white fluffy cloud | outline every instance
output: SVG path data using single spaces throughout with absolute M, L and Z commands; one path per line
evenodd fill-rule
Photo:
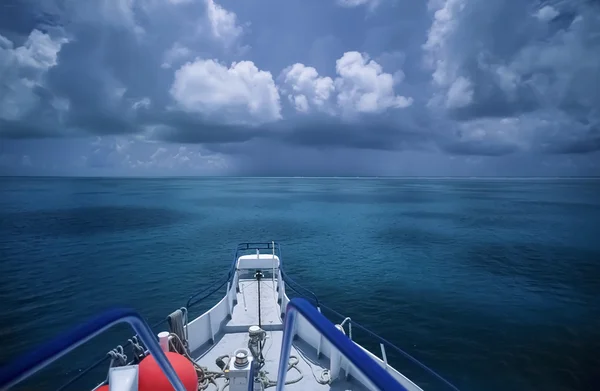
M 33 30 L 23 45 L 15 48 L 11 41 L 0 35 L 0 73 L 2 77 L 2 94 L 0 94 L 0 117 L 9 120 L 15 120 L 22 117 L 35 107 L 39 98 L 35 92 L 36 87 L 44 85 L 46 72 L 51 68 L 57 65 L 57 56 L 62 46 L 67 40 L 63 38 L 54 38 L 37 30 Z M 57 108 L 66 107 L 56 100 Z
M 493 155 L 548 152 L 600 154 L 600 104 L 597 85 L 600 77 L 600 11 L 590 0 L 551 1 L 457 0 L 429 0 L 428 11 L 421 3 L 390 0 L 332 0 L 313 3 L 258 0 L 250 4 L 227 0 L 106 0 L 87 2 L 72 0 L 22 0 L 4 10 L 0 51 L 0 139 L 60 136 L 69 144 L 73 135 L 117 135 L 142 138 L 155 144 L 139 156 L 120 144 L 112 148 L 119 153 L 131 153 L 130 163 L 139 161 L 148 166 L 158 147 L 168 149 L 154 158 L 177 161 L 183 166 L 197 158 L 192 152 L 192 143 L 223 154 L 243 153 L 255 141 L 305 148 L 419 149 L 448 151 L 452 153 Z M 38 154 L 23 149 L 17 156 L 31 155 L 34 166 L 40 162 Z M 189 143 L 188 150 L 175 151 L 170 143 Z
M 438 1 L 430 0 L 427 6 L 431 9 L 437 9 L 434 14 L 434 19 L 428 33 L 427 40 L 423 47 L 425 51 L 426 55 L 425 59 L 427 66 L 433 69 L 432 80 L 433 84 L 443 91 L 432 97 L 431 103 L 438 103 L 445 102 L 446 107 L 451 107 L 457 99 L 458 94 L 463 98 L 458 99 L 462 103 L 472 99 L 472 95 L 470 81 L 463 76 L 458 85 L 454 86 L 453 96 L 450 96 L 450 89 L 461 76 L 459 65 L 454 63 L 451 59 L 452 51 L 448 44 L 451 37 L 458 27 L 457 17 L 465 7 L 466 0 L 454 0 Z
M 208 117 L 221 122 L 232 123 L 259 124 L 281 119 L 280 98 L 271 73 L 259 70 L 251 61 L 234 62 L 229 68 L 213 60 L 199 60 L 188 62 L 175 72 L 175 79 L 170 91 L 172 96 L 181 108 L 189 112 L 202 113 Z
M 373 60 L 369 60 L 368 56 L 357 52 L 346 52 L 341 58 L 336 61 L 336 70 L 339 76 L 335 81 L 336 89 L 338 93 L 337 99 L 338 105 L 344 113 L 376 113 L 391 108 L 406 108 L 412 104 L 412 98 L 396 95 L 394 91 L 395 78 L 390 74 L 384 73 L 381 66 Z
M 297 63 L 283 70 L 285 84 L 291 90 L 288 97 L 298 111 L 302 112 L 306 112 L 311 108 L 319 110 L 326 110 L 330 97 L 334 91 L 334 81 L 329 77 L 320 77 L 316 69 L 312 67 L 308 67 L 303 64 Z
M 243 31 L 242 27 L 237 24 L 237 15 L 233 12 L 227 10 L 213 0 L 205 0 L 206 4 L 206 11 L 213 37 L 223 42 L 226 47 L 230 46 L 242 35 Z
M 307 112 L 310 108 L 334 114 L 353 115 L 359 113 L 376 113 L 391 109 L 409 107 L 412 103 L 412 98 L 395 95 L 394 86 L 403 79 L 384 72 L 381 66 L 366 55 L 356 52 L 346 52 L 341 58 L 336 61 L 336 72 L 338 76 L 334 80 L 326 76 L 320 76 L 315 68 L 298 63 L 283 70 L 284 91 L 289 91 L 288 97 L 298 111 Z M 333 99 L 338 107 L 333 107 Z

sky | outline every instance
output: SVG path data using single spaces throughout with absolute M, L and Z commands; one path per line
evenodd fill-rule
M 363 175 L 460 176 L 574 176 L 600 175 L 600 2 L 593 0 L 418 0 L 3 0 L 0 5 L 0 175 L 157 176 L 205 175 L 296 176 Z

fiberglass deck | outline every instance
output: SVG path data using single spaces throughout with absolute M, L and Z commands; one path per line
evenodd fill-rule
M 233 309 L 231 318 L 226 324 L 225 332 L 247 332 L 250 325 L 258 325 L 259 321 L 258 316 L 258 286 L 259 282 L 255 280 L 239 280 L 239 291 Z M 272 280 L 261 280 L 260 287 L 261 325 L 264 330 L 283 330 L 283 324 L 280 315 L 280 308 L 277 302 L 277 293 Z
M 319 378 L 323 370 L 329 367 L 329 361 L 325 358 L 317 359 L 315 350 L 300 340 L 296 340 L 293 345 L 291 355 L 298 359 L 297 368 L 303 373 L 300 381 L 293 384 L 287 384 L 285 389 L 294 390 L 351 390 L 362 391 L 367 389 L 358 383 L 341 378 L 328 385 L 319 384 L 314 377 Z M 202 366 L 208 367 L 209 370 L 219 370 L 214 360 L 221 355 L 231 354 L 235 349 L 248 346 L 248 332 L 238 332 L 240 333 L 223 334 L 219 336 L 213 345 L 199 355 L 196 361 Z M 265 364 L 263 370 L 267 371 L 267 376 L 272 380 L 277 380 L 279 358 L 283 331 L 268 331 L 264 350 Z M 287 373 L 286 383 L 300 377 L 298 371 L 291 369 Z M 223 383 L 224 379 L 217 379 L 219 386 Z
M 249 325 L 258 325 L 258 280 L 241 280 L 239 283 L 240 289 L 233 307 L 231 319 L 226 322 L 215 338 L 214 344 L 206 344 L 193 352 L 193 356 L 200 365 L 217 372 L 216 358 L 223 355 L 231 355 L 237 348 L 247 348 L 249 339 L 248 332 Z M 267 372 L 268 379 L 276 381 L 283 333 L 283 324 L 279 313 L 280 308 L 277 302 L 277 293 L 271 280 L 260 281 L 261 326 L 268 334 L 263 352 L 265 363 L 263 370 Z M 317 380 L 324 369 L 329 368 L 329 360 L 325 357 L 317 358 L 316 350 L 301 340 L 296 338 L 292 347 L 291 356 L 297 357 L 298 363 L 296 367 L 301 371 L 301 379 L 295 383 L 286 385 L 286 389 L 293 390 L 351 390 L 362 391 L 367 389 L 357 382 L 345 379 L 343 375 L 338 379 L 329 384 L 320 384 Z M 300 378 L 300 373 L 294 369 L 290 369 L 287 374 L 286 383 Z M 217 379 L 218 386 L 224 384 L 225 379 Z

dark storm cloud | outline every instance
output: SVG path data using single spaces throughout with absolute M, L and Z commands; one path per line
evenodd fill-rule
M 516 145 L 474 141 L 466 141 L 462 142 L 455 142 L 442 145 L 441 149 L 451 154 L 462 155 L 494 156 L 501 156 L 511 154 L 519 150 Z
M 546 147 L 546 151 L 550 153 L 561 154 L 584 154 L 593 152 L 600 151 L 600 136 L 597 131 L 595 135 L 591 135 L 585 138 Z
M 333 118 L 318 118 L 311 120 L 290 121 L 282 126 L 273 126 L 272 134 L 278 139 L 291 145 L 322 148 L 327 147 L 341 147 L 359 149 L 388 150 L 417 149 L 424 148 L 435 140 L 435 135 L 431 134 L 427 128 L 418 129 L 406 123 L 401 126 L 390 120 L 386 121 L 375 117 L 369 116 L 354 122 L 347 122 Z
M 151 132 L 151 137 L 163 141 L 194 144 L 221 144 L 243 142 L 250 140 L 257 137 L 269 137 L 269 131 L 261 127 L 252 127 L 240 125 L 226 125 L 218 123 L 210 122 L 198 116 L 182 112 L 173 112 L 150 113 L 142 119 L 150 125 L 156 127 Z
M 432 71 L 432 84 L 437 91 L 434 100 L 435 106 L 446 111 L 451 118 L 463 123 L 486 118 L 517 118 L 528 123 L 527 128 L 518 129 L 523 141 L 536 140 L 528 148 L 547 152 L 561 151 L 565 153 L 586 153 L 597 149 L 596 135 L 592 130 L 600 124 L 599 112 L 600 100 L 596 85 L 600 77 L 600 41 L 590 38 L 600 34 L 600 3 L 584 1 L 538 3 L 526 1 L 488 1 L 449 0 L 439 1 L 424 49 Z M 560 125 L 548 133 L 548 124 L 535 120 L 540 118 Z M 489 149 L 486 145 L 482 153 Z
M 161 140 L 181 143 L 216 144 L 237 143 L 257 139 L 267 139 L 294 146 L 321 148 L 338 147 L 356 149 L 389 150 L 414 149 L 424 149 L 432 145 L 439 136 L 429 133 L 426 128 L 420 129 L 403 129 L 392 122 L 386 122 L 375 118 L 362 120 L 358 122 L 347 122 L 334 118 L 319 118 L 312 120 L 284 120 L 276 123 L 259 126 L 229 125 L 211 123 L 197 116 L 182 112 L 173 111 L 157 113 L 148 112 L 141 121 L 155 125 L 156 129 L 151 132 L 152 137 Z M 211 149 L 224 150 L 216 146 L 210 146 Z
M 283 147 L 290 159 L 308 160 L 312 150 L 319 150 L 307 170 L 318 173 L 318 167 L 330 164 L 323 151 L 338 149 L 357 150 L 374 161 L 377 152 L 384 156 L 397 151 L 427 151 L 443 165 L 447 156 L 477 156 L 506 159 L 522 154 L 591 155 L 600 150 L 600 98 L 597 85 L 600 78 L 600 40 L 600 3 L 587 1 L 551 2 L 488 0 L 432 0 L 426 3 L 380 1 L 366 16 L 364 8 L 339 9 L 335 2 L 309 4 L 298 0 L 277 4 L 264 0 L 251 4 L 215 2 L 221 26 L 211 25 L 207 20 L 207 1 L 172 3 L 168 1 L 102 2 L 7 0 L 0 7 L 0 138 L 13 139 L 119 135 L 140 137 L 153 142 L 197 144 L 224 154 L 261 160 L 250 149 L 262 144 Z M 398 79 L 391 96 L 409 96 L 415 103 L 402 109 L 391 104 L 373 114 L 342 115 L 335 93 L 329 99 L 333 114 L 319 114 L 313 105 L 307 113 L 297 113 L 279 77 L 285 68 L 297 62 L 316 69 L 319 77 L 337 78 L 336 62 L 346 51 L 364 51 L 388 73 Z M 269 71 L 276 83 L 282 116 L 254 122 L 235 117 L 231 110 L 201 112 L 205 106 L 181 105 L 171 90 L 181 65 L 198 60 L 214 59 L 231 73 L 231 62 L 252 61 L 259 71 Z M 244 81 L 221 88 L 234 101 L 242 96 Z M 350 164 L 352 153 L 338 155 L 345 161 L 331 171 L 342 173 L 345 166 L 361 172 L 364 168 Z M 242 107 L 250 111 L 257 100 L 249 99 Z M 361 84 L 347 92 L 358 95 Z M 229 38 L 225 41 L 214 39 L 214 34 Z M 104 164 L 92 156 L 90 162 Z M 256 166 L 268 167 L 268 160 Z M 308 19 L 314 26 L 307 30 Z

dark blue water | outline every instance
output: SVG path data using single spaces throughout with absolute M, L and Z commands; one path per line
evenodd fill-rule
M 287 273 L 319 294 L 321 301 L 363 323 L 437 370 L 463 390 L 600 390 L 600 180 L 588 179 L 273 179 L 107 179 L 1 178 L 0 189 L 0 363 L 93 314 L 115 305 L 134 306 L 152 323 L 185 303 L 189 294 L 221 275 L 232 260 L 232 250 L 239 241 L 276 241 L 283 243 Z M 29 381 L 29 389 L 51 389 L 123 340 L 108 340 L 94 341 Z M 393 356 L 393 364 L 410 375 L 421 376 L 413 367 Z M 126 330 L 118 330 L 120 338 L 131 334 Z M 84 389 L 89 383 L 83 382 L 73 389 Z

